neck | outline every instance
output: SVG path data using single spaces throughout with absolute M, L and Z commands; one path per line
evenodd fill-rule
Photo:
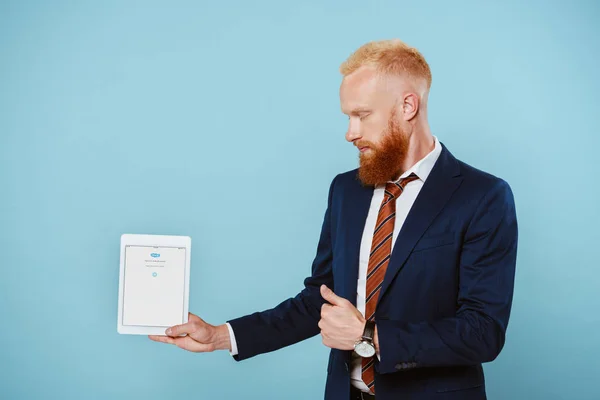
M 433 150 L 435 146 L 435 142 L 429 126 L 427 122 L 420 124 L 415 124 L 411 135 L 409 139 L 409 144 L 407 154 L 402 166 L 402 172 L 406 171 L 409 169 Z

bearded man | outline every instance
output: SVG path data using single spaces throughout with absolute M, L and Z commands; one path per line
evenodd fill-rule
M 279 349 L 320 334 L 324 345 L 330 348 L 325 400 L 372 399 L 433 399 L 486 400 L 485 382 L 482 364 L 494 360 L 503 349 L 512 302 L 517 250 L 517 221 L 512 191 L 504 180 L 470 166 L 454 157 L 430 130 L 427 115 L 427 102 L 432 79 L 429 66 L 420 52 L 398 40 L 366 43 L 341 64 L 342 81 L 340 89 L 341 110 L 350 118 L 345 138 L 359 150 L 359 169 L 336 175 L 331 184 L 323 224 L 311 275 L 306 278 L 302 292 L 271 309 L 232 320 L 214 327 L 191 313 L 189 323 L 167 329 L 166 336 L 151 336 L 153 340 L 174 344 L 189 351 L 200 352 L 228 349 L 237 361 Z M 267 390 L 248 398 L 281 398 Z

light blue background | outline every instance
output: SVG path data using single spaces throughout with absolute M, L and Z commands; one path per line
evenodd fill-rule
M 123 232 L 191 235 L 193 251 L 190 309 L 213 324 L 273 306 L 300 290 L 314 255 L 330 181 L 337 173 L 356 167 L 357 151 L 344 141 L 346 119 L 338 109 L 339 63 L 366 41 L 397 37 L 422 50 L 434 72 L 429 115 L 433 131 L 458 158 L 506 179 L 514 189 L 521 228 L 514 307 L 505 349 L 497 360 L 485 367 L 490 400 L 599 399 L 600 343 L 600 272 L 598 268 L 599 99 L 600 7 L 596 1 L 497 1 L 191 2 L 136 2 L 9 1 L 0 1 L 0 399 L 126 399 L 217 398 L 322 399 L 326 374 L 327 351 L 318 338 L 237 364 L 226 352 L 196 355 L 137 336 L 121 336 L 116 333 L 119 237 Z

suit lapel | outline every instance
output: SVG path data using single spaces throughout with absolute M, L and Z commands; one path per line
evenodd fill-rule
M 395 277 L 404 265 L 407 258 L 417 242 L 444 207 L 462 181 L 457 160 L 452 155 L 442 143 L 442 151 L 431 172 L 418 195 L 400 231 L 396 240 L 378 299 L 379 303 Z
M 365 224 L 373 195 L 374 188 L 362 185 L 357 177 L 357 184 L 349 186 L 352 188 L 349 194 L 344 196 L 344 202 L 342 215 L 344 216 L 344 223 L 346 239 L 344 242 L 344 251 L 346 259 L 342 262 L 347 266 L 343 269 L 344 273 L 344 283 L 342 287 L 346 292 L 339 295 L 349 300 L 354 305 L 356 305 L 357 286 L 359 265 L 360 248 Z

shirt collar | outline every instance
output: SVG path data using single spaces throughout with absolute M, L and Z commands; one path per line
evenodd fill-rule
M 423 158 L 416 163 L 399 177 L 398 180 L 408 177 L 413 172 L 421 181 L 425 182 L 425 181 L 431 172 L 442 150 L 441 144 L 436 136 L 433 136 L 435 144 L 434 145 L 434 149 Z

